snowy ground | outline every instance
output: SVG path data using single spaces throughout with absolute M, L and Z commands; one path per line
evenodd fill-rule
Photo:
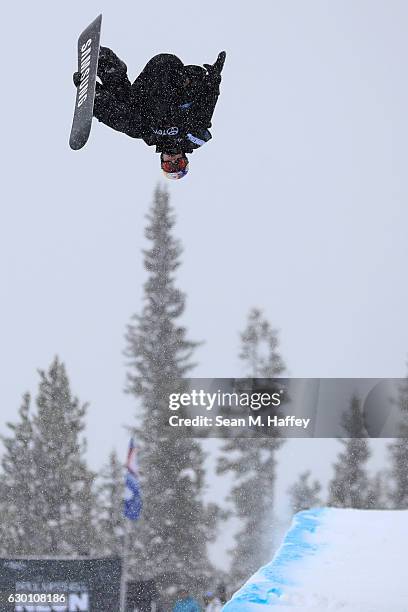
M 381 612 L 388 610 L 395 612 L 408 612 L 408 583 L 406 565 L 406 543 L 408 539 L 408 511 L 371 511 L 328 509 L 317 509 L 297 514 L 282 544 L 271 563 L 260 569 L 233 597 L 224 607 L 225 612 L 246 611 L 262 612 L 270 609 L 276 612 L 302 611 Z

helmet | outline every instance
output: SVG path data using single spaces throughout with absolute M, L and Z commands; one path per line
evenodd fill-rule
M 161 167 L 164 173 L 167 178 L 176 180 L 182 178 L 187 174 L 189 167 L 189 163 L 186 155 L 183 153 L 181 157 L 173 160 L 163 160 L 163 152 L 161 155 Z

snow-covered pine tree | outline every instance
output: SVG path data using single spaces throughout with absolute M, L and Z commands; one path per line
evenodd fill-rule
M 328 505 L 333 507 L 366 509 L 373 506 L 372 492 L 373 488 L 367 472 L 367 463 L 371 453 L 363 420 L 360 399 L 356 396 L 352 396 L 348 410 L 343 413 L 342 423 L 343 429 L 349 437 L 345 439 L 338 439 L 343 448 L 343 452 L 340 452 L 334 467 L 334 475 L 329 484 L 329 496 Z
M 30 412 L 30 397 L 28 393 L 23 396 L 23 401 L 19 411 L 19 420 L 15 423 L 8 423 L 9 435 L 1 437 L 4 447 L 1 463 L 2 471 L 0 478 L 0 554 L 12 556 L 34 555 L 37 551 L 37 538 L 42 526 L 36 514 L 36 488 L 34 476 L 33 453 L 33 439 L 32 416 Z
M 289 492 L 290 504 L 291 508 L 294 513 L 320 506 L 321 502 L 319 495 L 321 491 L 321 484 L 316 480 L 310 483 L 311 472 L 309 470 L 300 474 L 298 480 L 290 487 Z
M 391 507 L 397 509 L 408 509 L 408 375 L 401 386 L 399 397 L 399 404 L 402 415 L 401 421 L 399 424 L 400 433 L 401 437 L 394 440 L 388 447 L 391 458 L 391 485 L 389 491 L 389 498 L 391 503 Z
M 280 354 L 278 349 L 279 345 L 278 332 L 271 327 L 270 323 L 263 315 L 262 311 L 257 308 L 252 308 L 249 313 L 246 327 L 241 336 L 241 344 L 240 359 L 244 362 L 248 377 L 271 378 L 279 376 L 283 374 L 285 370 L 285 365 Z
M 285 441 L 274 436 L 268 438 L 230 438 L 223 444 L 217 470 L 219 474 L 232 473 L 234 482 L 229 498 L 233 504 L 236 516 L 241 520 L 241 528 L 235 537 L 235 546 L 233 550 L 230 577 L 230 588 L 238 587 L 260 566 L 270 560 L 273 547 L 274 491 L 276 476 L 276 453 Z M 286 368 L 279 352 L 278 335 L 259 309 L 254 308 L 250 311 L 246 327 L 241 336 L 241 344 L 240 357 L 244 363 L 246 377 L 272 378 L 281 376 Z
M 184 391 L 184 385 L 181 380 L 193 367 L 191 357 L 196 344 L 188 340 L 186 330 L 178 321 L 185 308 L 185 295 L 176 287 L 174 274 L 180 264 L 181 246 L 172 234 L 175 221 L 166 190 L 156 187 L 146 230 L 146 235 L 151 247 L 144 252 L 144 263 L 149 275 L 144 287 L 144 306 L 141 315 L 133 317 L 127 333 L 127 353 L 129 360 L 128 390 L 139 399 L 139 425 L 135 430 L 139 453 L 140 476 L 143 500 L 143 515 L 136 525 L 134 543 L 135 550 L 133 574 L 139 577 L 163 576 L 162 585 L 170 574 L 174 584 L 202 588 L 211 570 L 207 555 L 207 544 L 213 536 L 214 516 L 203 504 L 204 472 L 203 467 L 204 455 L 200 444 L 195 440 L 182 437 L 177 429 L 168 426 L 168 394 Z
M 33 419 L 33 457 L 35 488 L 35 516 L 40 519 L 42 527 L 37 539 L 37 548 L 36 553 L 45 555 L 70 554 L 86 555 L 92 553 L 97 546 L 96 523 L 97 504 L 92 487 L 94 476 L 87 468 L 84 456 L 86 443 L 82 435 L 87 405 L 80 405 L 78 399 L 72 396 L 64 364 L 56 357 L 47 372 L 40 371 L 39 393 L 36 399 L 37 411 Z
M 385 485 L 385 475 L 382 471 L 378 471 L 373 478 L 370 479 L 370 482 L 367 497 L 367 509 L 386 509 L 390 507 L 388 502 L 386 493 L 387 489 Z
M 116 451 L 112 451 L 110 455 L 108 464 L 104 467 L 100 475 L 98 490 L 98 504 L 100 512 L 99 524 L 99 529 L 102 536 L 102 542 L 101 542 L 103 554 L 117 556 L 121 556 L 123 551 L 124 527 L 125 520 L 123 514 L 123 506 L 122 501 L 124 497 L 124 466 L 119 461 Z

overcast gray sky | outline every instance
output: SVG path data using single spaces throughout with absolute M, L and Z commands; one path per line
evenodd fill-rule
M 214 62 L 220 50 L 227 50 L 221 96 L 213 119 L 213 140 L 192 156 L 189 177 L 168 186 L 178 219 L 176 232 L 185 247 L 178 282 L 188 295 L 185 322 L 192 338 L 207 341 L 197 354 L 200 363 L 194 376 L 213 377 L 242 374 L 237 356 L 240 330 L 251 305 L 261 306 L 273 325 L 281 329 L 282 351 L 293 376 L 340 377 L 403 377 L 408 346 L 407 201 L 408 84 L 406 76 L 408 4 L 396 0 L 294 1 L 175 3 L 159 0 L 151 3 L 76 1 L 69 2 L 8 3 L 4 6 L 2 44 L 2 165 L 3 169 L 0 235 L 1 302 L 2 306 L 0 354 L 2 368 L 0 432 L 7 420 L 14 419 L 24 390 L 36 391 L 38 367 L 46 369 L 56 352 L 66 364 L 75 393 L 91 403 L 88 421 L 89 455 L 92 466 L 99 467 L 111 445 L 123 453 L 127 437 L 122 425 L 132 423 L 133 401 L 124 395 L 124 330 L 131 314 L 141 309 L 145 217 L 159 173 L 159 158 L 145 144 L 115 132 L 95 121 L 88 146 L 77 153 L 67 147 L 75 94 L 71 76 L 76 64 L 76 37 L 99 12 L 103 12 L 102 43 L 113 48 L 126 63 L 132 79 L 157 52 L 174 52 L 186 63 Z M 278 485 L 283 492 L 304 462 L 292 441 L 281 454 L 285 465 Z M 312 446 L 306 458 L 324 478 L 334 454 L 333 443 L 327 441 Z

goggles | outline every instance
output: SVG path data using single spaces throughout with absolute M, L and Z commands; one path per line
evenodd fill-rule
M 161 160 L 161 167 L 164 172 L 171 173 L 178 172 L 186 169 L 188 165 L 188 161 L 186 157 L 181 157 L 174 160 L 169 160 L 167 161 Z

